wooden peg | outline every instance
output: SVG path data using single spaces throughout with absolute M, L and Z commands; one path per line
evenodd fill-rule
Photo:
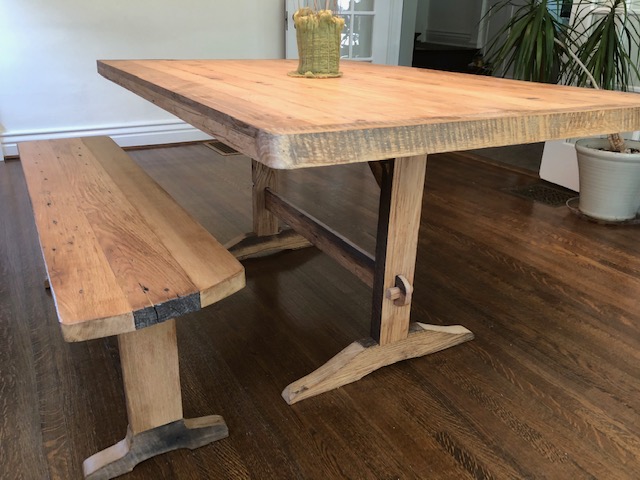
M 386 298 L 393 300 L 395 306 L 405 306 L 410 304 L 411 302 L 413 287 L 407 279 L 402 275 L 397 275 L 395 278 L 395 286 L 387 289 L 385 293 Z

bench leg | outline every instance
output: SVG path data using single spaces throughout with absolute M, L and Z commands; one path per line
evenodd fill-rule
M 139 463 L 156 455 L 180 448 L 194 449 L 228 436 L 228 429 L 222 417 L 215 415 L 191 419 L 183 419 L 176 336 L 175 320 L 174 319 L 134 332 L 119 335 L 119 345 L 129 424 L 126 439 L 86 459 L 83 464 L 84 475 L 87 480 L 110 479 L 131 471 Z

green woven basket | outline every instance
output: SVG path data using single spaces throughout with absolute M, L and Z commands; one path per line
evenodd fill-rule
M 342 75 L 339 69 L 341 33 L 345 23 L 343 18 L 334 16 L 330 10 L 315 11 L 309 8 L 302 8 L 295 12 L 293 18 L 296 31 L 299 59 L 298 69 L 288 74 L 292 76 L 312 78 L 325 78 L 338 77 Z

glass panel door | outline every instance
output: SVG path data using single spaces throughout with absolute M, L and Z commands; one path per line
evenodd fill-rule
M 342 35 L 341 46 L 341 58 L 355 59 L 362 61 L 372 61 L 373 51 L 373 34 L 374 30 L 373 26 L 375 13 L 375 0 L 338 0 L 338 9 L 340 14 L 345 20 L 345 27 Z

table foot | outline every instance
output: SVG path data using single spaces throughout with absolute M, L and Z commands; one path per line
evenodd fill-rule
M 192 419 L 183 419 L 133 435 L 129 428 L 127 436 L 120 442 L 86 459 L 83 463 L 84 478 L 88 480 L 104 480 L 114 478 L 132 471 L 137 464 L 154 456 L 174 450 L 184 448 L 195 449 L 228 436 L 228 429 L 222 417 L 218 415 L 213 415 Z
M 292 383 L 284 389 L 282 395 L 286 402 L 290 405 L 299 401 L 356 381 L 382 367 L 404 360 L 418 357 L 437 352 L 470 340 L 474 337 L 473 333 L 460 325 L 448 326 L 440 326 L 417 323 L 412 323 L 408 337 L 382 346 L 370 338 L 357 341 L 347 347 L 318 369 L 306 376 Z
M 287 250 L 293 250 L 305 248 L 312 246 L 310 242 L 300 235 L 291 229 L 285 229 L 274 235 L 258 236 L 254 233 L 245 234 L 229 242 L 224 246 L 239 260 L 261 257 L 281 252 Z

